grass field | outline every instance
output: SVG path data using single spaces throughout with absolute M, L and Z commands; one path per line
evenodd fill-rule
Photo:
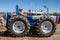
M 57 24 L 57 27 L 56 27 L 56 32 L 54 33 L 54 35 L 51 36 L 51 37 L 39 37 L 37 36 L 37 37 L 36 36 L 33 36 L 32 35 L 30 36 L 29 35 L 24 37 L 12 37 L 8 34 L 8 32 L 4 32 L 4 33 L 2 33 L 2 35 L 0 35 L 0 40 L 60 40 L 60 24 Z M 4 26 L 3 27 L 0 27 L 0 33 L 1 31 L 5 31 L 6 29 Z M 1 33 L 0 34 L 1 34 Z

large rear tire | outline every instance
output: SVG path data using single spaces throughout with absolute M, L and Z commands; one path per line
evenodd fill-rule
M 28 33 L 30 28 L 29 21 L 27 20 L 28 19 L 22 16 L 15 16 L 11 18 L 9 27 L 10 33 L 12 36 L 20 36 L 21 37 L 27 35 L 27 33 Z
M 52 20 L 48 19 L 45 19 L 40 22 L 38 27 L 36 27 L 38 30 L 38 34 L 41 36 L 48 37 L 54 34 L 55 32 L 55 28 L 56 30 L 55 24 Z

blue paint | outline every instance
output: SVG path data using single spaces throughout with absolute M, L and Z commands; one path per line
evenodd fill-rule
M 19 9 L 17 4 L 16 7 L 16 14 L 19 15 Z
M 7 12 L 6 24 L 6 28 L 8 28 L 9 24 L 7 23 L 10 23 L 11 13 Z
M 34 20 L 33 21 L 32 16 L 27 16 L 27 18 L 30 22 L 30 27 L 35 27 L 37 24 L 36 20 Z

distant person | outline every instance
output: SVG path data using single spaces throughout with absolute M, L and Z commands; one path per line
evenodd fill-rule
M 27 14 L 25 14 L 22 10 L 24 9 L 19 9 L 19 14 L 23 16 L 27 16 Z
M 29 15 L 31 15 L 31 9 L 29 9 Z
M 2 17 L 0 17 L 0 26 L 4 26 L 4 18 Z
M 2 26 L 2 19 L 0 19 L 0 26 Z

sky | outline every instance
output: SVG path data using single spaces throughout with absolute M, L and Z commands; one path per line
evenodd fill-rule
M 28 11 L 30 9 L 34 10 L 38 9 L 39 10 L 44 10 L 42 11 L 46 12 L 46 8 L 44 8 L 44 5 L 48 6 L 46 7 L 49 8 L 49 12 L 52 13 L 56 12 L 60 13 L 60 0 L 0 0 L 0 12 L 14 12 L 16 10 L 15 6 L 18 5 L 20 9 L 21 7 L 24 11 Z

